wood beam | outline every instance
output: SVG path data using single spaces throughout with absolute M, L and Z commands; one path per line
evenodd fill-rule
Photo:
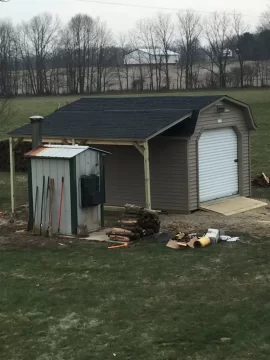
M 18 139 L 13 139 L 13 150 L 14 150 L 16 146 L 20 144 L 23 140 L 22 138 L 16 138 Z
M 62 138 L 62 143 L 66 145 L 69 145 L 69 141 L 68 140 L 64 138 L 63 140 Z
M 13 215 L 15 211 L 15 163 L 13 141 L 12 137 L 10 137 L 9 140 L 9 146 L 10 164 L 10 181 L 11 199 L 11 211 Z
M 149 155 L 149 148 L 147 140 L 144 144 L 144 169 L 145 187 L 145 196 L 146 208 L 151 209 L 151 195 L 150 178 L 150 174 Z
M 60 144 L 62 144 L 62 138 L 42 138 L 42 142 L 45 143 Z M 32 139 L 30 138 L 22 138 L 22 141 L 25 142 L 32 142 Z
M 144 156 L 144 146 L 140 145 L 136 142 L 133 143 L 134 146 L 141 154 L 142 155 Z
M 100 140 L 82 139 L 66 139 L 70 143 L 72 143 L 72 140 L 73 140 L 75 145 L 76 141 L 80 141 L 79 140 L 84 142 L 84 145 L 112 145 L 132 146 L 134 145 L 134 141 L 130 141 L 112 140 Z M 47 138 L 43 137 L 42 140 L 43 143 L 62 144 L 63 142 L 63 138 Z M 21 139 L 24 142 L 32 142 L 32 138 L 25 137 Z M 142 145 L 144 143 L 138 143 L 138 145 Z
M 86 143 L 86 144 L 93 145 L 110 145 L 115 146 L 113 145 L 126 146 L 133 146 L 133 143 L 135 142 L 129 141 L 125 141 L 103 140 L 94 140 L 88 139 Z

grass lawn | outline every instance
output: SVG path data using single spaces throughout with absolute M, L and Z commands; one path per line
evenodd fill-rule
M 10 199 L 10 178 L 9 173 L 4 172 L 0 172 L 0 211 L 5 209 L 5 211 L 10 209 L 11 200 Z M 28 197 L 27 186 L 27 177 L 25 173 L 16 173 L 15 184 L 15 188 L 16 206 L 19 206 L 25 204 L 28 200 L 27 195 Z
M 0 252 L 1 290 L 0 303 L 0 360 L 73 360 L 104 359 L 143 360 L 229 360 L 270 359 L 269 263 L 270 239 L 263 239 L 256 243 L 246 238 L 247 243 L 220 244 L 199 250 L 176 251 L 165 248 L 164 244 L 150 244 L 123 250 L 108 250 L 100 245 L 80 245 L 63 249 L 8 249 Z M 229 338 L 224 342 L 220 338 Z

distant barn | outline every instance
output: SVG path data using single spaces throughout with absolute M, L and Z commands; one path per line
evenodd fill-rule
M 179 54 L 175 52 L 169 50 L 165 51 L 159 48 L 151 48 L 147 49 L 138 49 L 131 52 L 126 55 L 124 59 L 124 63 L 128 65 L 137 65 L 158 64 L 175 64 L 179 62 Z

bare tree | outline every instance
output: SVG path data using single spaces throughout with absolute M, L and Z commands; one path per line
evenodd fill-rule
M 139 32 L 138 30 L 139 24 L 137 24 L 137 26 L 135 30 L 131 30 L 129 33 L 129 38 L 130 46 L 133 50 L 130 55 L 129 53 L 128 55 L 130 59 L 134 56 L 135 63 L 138 68 L 134 67 L 133 66 L 132 82 L 132 86 L 133 90 L 137 90 L 142 91 L 144 90 L 145 76 L 144 72 L 145 68 L 146 65 L 147 67 L 147 56 L 141 54 L 143 53 L 139 50 L 142 48 L 143 44 L 141 41 Z
M 211 67 L 206 67 L 207 70 L 211 72 L 213 76 L 218 78 L 220 88 L 226 88 L 226 73 L 228 61 L 229 54 L 228 43 L 228 39 L 232 37 L 231 19 L 230 15 L 224 12 L 222 13 L 212 13 L 209 17 L 205 19 L 205 29 L 204 34 L 207 41 L 207 45 L 202 48 L 207 56 L 211 63 Z M 217 72 L 215 71 L 215 67 L 217 68 Z
M 200 32 L 201 34 L 200 16 L 192 10 L 189 10 L 185 12 L 179 12 L 177 15 L 178 19 L 178 23 L 179 33 L 180 36 L 178 40 L 181 52 L 184 56 L 185 67 L 186 79 L 185 81 L 186 85 L 186 89 L 189 89 L 193 87 L 192 81 L 193 77 L 193 66 L 195 61 L 195 57 L 198 49 L 199 40 Z
M 171 48 L 173 43 L 174 33 L 174 27 L 172 21 L 171 15 L 169 14 L 165 14 L 161 13 L 159 14 L 158 14 L 156 19 L 154 23 L 155 28 L 156 42 L 157 46 L 161 49 L 161 51 L 164 55 L 164 69 L 166 80 L 166 88 L 170 90 L 170 85 L 169 62 L 169 52 Z
M 110 86 L 110 82 L 113 78 L 112 74 L 114 70 L 110 69 L 111 61 L 113 57 L 112 46 L 114 45 L 112 33 L 107 27 L 106 22 L 101 22 L 98 18 L 96 26 L 96 34 L 95 53 L 96 75 L 96 84 L 97 82 L 96 88 L 97 92 L 105 91 L 107 86 L 111 87 Z
M 49 93 L 48 79 L 47 78 L 52 53 L 57 42 L 57 34 L 59 27 L 59 20 L 48 13 L 43 13 L 32 18 L 29 22 L 25 23 L 18 29 L 19 37 L 19 47 L 22 58 L 29 74 L 31 80 L 32 90 L 34 94 L 40 94 Z
M 17 92 L 18 82 L 18 55 L 15 38 L 15 33 L 14 28 L 11 22 L 7 21 L 0 21 L 0 94 L 5 95 L 9 95 Z
M 73 93 L 84 93 L 85 87 L 89 93 L 92 85 L 89 84 L 90 74 L 90 67 L 93 66 L 92 61 L 93 53 L 92 55 L 94 41 L 96 36 L 95 29 L 95 21 L 89 15 L 76 14 L 69 22 L 66 28 L 62 31 L 61 42 L 63 46 L 63 49 L 66 66 L 66 71 L 68 90 Z
M 131 48 L 127 41 L 127 37 L 125 34 L 121 34 L 119 38 L 118 45 L 119 43 L 119 48 L 116 55 L 116 60 L 117 74 L 120 90 L 121 91 L 125 90 L 129 91 L 129 78 L 130 74 L 128 61 L 126 61 L 127 59 L 127 55 L 131 52 Z M 125 85 L 124 87 L 124 83 L 125 81 Z
M 241 13 L 234 13 L 232 17 L 232 24 L 233 34 L 231 38 L 229 38 L 229 43 L 231 48 L 237 56 L 238 62 L 239 62 L 240 72 L 240 85 L 242 89 L 244 86 L 244 51 L 243 44 L 241 41 L 241 39 L 244 33 L 248 31 L 248 25 L 244 22 L 243 17 Z
M 156 61 L 156 53 L 155 40 L 154 25 L 152 19 L 143 19 L 138 21 L 136 25 L 136 36 L 140 45 L 140 49 L 144 49 L 145 52 L 142 60 L 145 67 L 146 73 L 149 80 L 148 85 L 150 90 L 153 91 L 155 87 L 154 82 L 154 77 L 156 81 L 156 87 L 158 87 L 158 74 L 157 67 L 158 65 Z M 154 72 L 155 74 L 157 76 L 154 76 Z
M 261 14 L 260 19 L 259 25 L 258 27 L 259 31 L 265 30 L 269 30 L 270 28 L 270 5 L 268 5 L 266 10 Z

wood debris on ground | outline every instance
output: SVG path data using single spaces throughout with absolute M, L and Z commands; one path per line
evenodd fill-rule
M 220 240 L 230 242 L 240 241 L 239 237 L 233 237 L 226 235 L 224 230 L 214 229 L 209 228 L 206 232 L 201 234 L 193 233 L 187 234 L 189 233 L 179 232 L 173 237 L 168 242 L 166 246 L 169 248 L 178 250 L 190 248 L 200 248 L 209 246 L 211 244 L 217 244 Z
M 137 240 L 160 232 L 160 221 L 157 212 L 134 205 L 126 204 L 124 213 L 123 213 L 121 218 L 118 222 L 117 226 L 111 229 L 106 233 L 110 240 L 122 242 L 128 242 Z
M 270 183 L 269 177 L 266 176 L 265 173 L 261 173 L 263 174 L 258 175 L 253 179 L 252 180 L 252 185 L 256 187 L 268 187 Z

